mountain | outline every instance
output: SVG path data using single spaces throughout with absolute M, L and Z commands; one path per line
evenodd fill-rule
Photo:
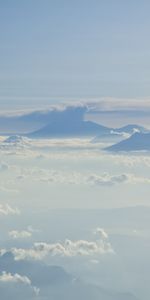
M 110 128 L 106 126 L 101 125 L 92 121 L 87 120 L 88 107 L 85 105 L 71 106 L 66 106 L 51 107 L 47 110 L 36 111 L 16 112 L 13 116 L 13 114 L 4 115 L 0 115 L 0 133 L 5 136 L 12 135 L 18 135 L 36 138 L 41 137 L 41 138 L 60 137 L 68 137 L 91 136 L 96 136 L 95 141 L 93 142 L 98 142 L 99 139 L 107 138 L 111 138 L 113 140 L 116 138 L 118 140 L 122 138 L 126 138 L 128 133 L 130 135 L 136 132 L 148 132 L 144 127 L 133 124 L 125 126 L 121 128 Z
M 105 134 L 110 132 L 111 128 L 106 127 L 98 124 L 91 121 L 85 121 L 84 118 L 85 112 L 85 108 L 80 107 L 74 108 L 70 107 L 63 111 L 55 111 L 51 117 L 49 123 L 45 126 L 40 129 L 28 134 L 28 136 L 33 138 L 40 137 L 44 138 L 53 137 L 62 137 L 81 136 L 89 136 L 99 134 Z
M 70 125 L 68 122 L 64 122 L 60 120 L 58 121 L 54 121 L 49 124 L 41 129 L 37 131 L 31 133 L 27 136 L 34 138 L 39 137 L 45 138 L 52 137 L 63 137 L 82 136 L 89 136 L 97 134 L 101 132 L 101 134 L 108 133 L 109 133 L 109 129 L 108 128 L 90 121 L 76 122 L 72 122 Z
M 124 127 L 114 129 L 115 132 L 122 133 L 135 134 L 133 133 L 139 132 L 148 133 L 149 131 L 149 130 L 142 126 L 141 126 L 134 124 L 128 124 L 130 125 L 122 126 Z
M 145 151 L 150 151 L 150 133 L 141 133 L 137 132 L 130 137 L 120 142 L 106 148 L 105 149 L 105 150 L 110 151 L 116 151 L 114 152 L 123 151 L 142 151 L 147 150 Z
M 97 286 L 93 284 L 88 284 L 81 280 L 76 278 L 67 272 L 61 266 L 48 265 L 40 261 L 29 261 L 21 260 L 19 261 L 15 260 L 11 252 L 7 252 L 0 257 L 0 275 L 4 271 L 8 274 L 19 274 L 22 276 L 27 276 L 31 281 L 32 285 L 38 287 L 40 290 L 40 298 L 36 297 L 35 299 L 50 300 L 48 299 L 59 300 L 59 299 L 66 300 L 74 300 L 78 299 L 97 300 L 138 300 L 135 296 L 130 293 L 123 293 L 114 291 Z M 2 292 L 3 300 L 10 299 L 10 293 L 8 298 L 7 288 Z M 23 298 L 16 297 L 17 287 L 12 292 L 12 298 L 18 300 Z M 0 286 L 1 290 L 4 286 Z M 30 298 L 25 297 L 29 300 Z
M 21 113 L 20 114 L 16 112 L 16 114 L 14 115 L 0 115 L 0 131 L 1 135 L 7 135 L 18 134 L 22 134 L 32 130 L 36 130 L 40 128 L 48 123 L 50 118 L 51 118 L 52 112 L 53 111 L 37 111 Z
M 2 141 L 1 140 L 0 146 L 0 150 L 5 150 L 3 151 L 12 150 L 21 150 L 27 148 L 27 150 L 30 146 L 30 139 L 26 137 L 17 135 L 13 135 L 8 137 L 7 138 Z
M 126 134 L 132 134 L 135 132 L 146 132 L 146 128 L 136 125 L 128 125 L 118 129 L 109 128 L 91 121 L 87 121 L 84 119 L 86 112 L 86 107 L 68 107 L 64 110 L 55 110 L 51 115 L 49 123 L 41 128 L 28 134 L 29 137 L 35 138 L 39 137 L 43 138 L 56 137 L 61 137 L 84 136 L 90 136 L 95 135 L 99 138 L 112 137 L 116 137 L 114 136 L 120 137 Z
M 114 143 L 112 142 L 117 142 L 130 136 L 128 133 L 122 132 L 117 132 L 113 130 L 108 131 L 110 132 L 104 133 L 98 134 L 98 135 L 94 137 L 91 141 L 93 143 L 99 143 L 103 141 L 101 140 L 109 140 L 107 141 Z
M 75 300 L 77 299 L 82 300 L 80 299 L 93 300 L 138 300 L 133 294 L 129 293 L 119 293 L 112 291 L 111 291 L 108 289 L 104 289 L 93 284 L 87 284 L 78 280 L 73 282 L 72 283 L 72 284 L 67 286 L 66 290 L 65 288 L 60 286 L 59 288 L 59 292 L 56 294 L 52 294 L 52 299 L 56 300 L 63 299 L 69 300 L 70 299 Z
M 4 116 L 0 115 L 0 129 L 1 135 L 18 135 L 35 138 L 42 137 L 40 138 L 61 137 L 68 137 L 91 136 L 97 136 L 93 142 L 98 142 L 103 139 L 107 138 L 111 138 L 113 142 L 113 140 L 117 139 L 117 141 L 130 135 L 136 132 L 149 132 L 146 128 L 134 124 L 130 124 L 126 126 L 119 128 L 110 128 L 106 126 L 101 125 L 93 121 L 85 120 L 88 110 L 87 106 L 78 105 L 80 106 L 51 107 L 51 109 L 44 111 L 37 111 L 27 112 L 23 114 L 9 115 Z
M 109 139 L 109 141 L 119 142 L 123 140 L 124 139 L 131 137 L 129 136 L 137 132 L 146 133 L 150 132 L 149 130 L 144 127 L 134 124 L 130 124 L 120 128 L 110 129 L 111 130 L 106 132 L 98 135 L 92 140 L 92 143 L 96 143 L 101 142 L 101 140 L 105 138 Z
M 29 139 L 25 137 L 17 135 L 14 135 L 10 136 L 3 141 L 3 143 L 8 144 L 27 144 L 29 141 Z
M 2 256 L 0 258 L 0 272 L 3 272 L 4 270 L 9 273 L 13 274 L 17 273 L 22 275 L 22 276 L 26 275 L 28 277 L 32 279 L 32 283 L 35 285 L 46 286 L 51 285 L 62 284 L 72 282 L 73 278 L 69 273 L 65 271 L 62 267 L 53 265 L 48 265 L 40 261 L 37 261 L 15 260 L 13 255 L 11 252 L 7 252 Z

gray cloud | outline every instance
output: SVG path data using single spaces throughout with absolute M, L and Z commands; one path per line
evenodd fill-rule
M 122 174 L 110 176 L 112 175 L 106 173 L 100 176 L 95 174 L 91 175 L 87 178 L 87 182 L 88 182 L 95 185 L 104 186 L 110 186 L 118 184 L 125 183 L 129 181 L 129 176 L 126 174 Z

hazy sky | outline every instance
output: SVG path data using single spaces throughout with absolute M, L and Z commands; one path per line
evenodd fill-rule
M 150 53 L 149 49 L 150 45 L 149 36 L 150 20 L 149 16 L 150 6 L 150 1 L 128 0 L 124 1 L 118 0 L 34 0 L 28 0 L 24 1 L 16 0 L 0 0 L 0 104 L 11 100 L 15 104 L 16 99 L 23 103 L 28 100 L 30 103 L 32 96 L 36 102 L 36 97 L 52 99 L 64 97 L 65 98 L 100 97 L 105 96 L 122 97 L 148 97 L 150 93 Z
M 0 136 L 0 293 L 2 300 L 12 299 L 19 300 L 78 299 L 95 300 L 99 299 L 124 300 L 149 300 L 150 290 L 149 280 L 150 276 L 150 157 L 149 152 L 124 152 L 118 153 L 106 151 L 106 147 L 136 132 L 136 136 L 147 141 L 146 150 L 149 144 L 149 134 L 138 134 L 134 124 L 130 133 L 121 135 L 119 130 L 105 130 L 96 124 L 84 121 L 89 119 L 114 128 L 133 123 L 140 124 L 150 128 L 150 41 L 149 37 L 150 19 L 150 0 L 0 0 L 0 132 L 11 136 Z M 92 136 L 85 138 L 73 138 L 78 134 L 89 132 Z M 38 132 L 41 137 L 36 139 Z

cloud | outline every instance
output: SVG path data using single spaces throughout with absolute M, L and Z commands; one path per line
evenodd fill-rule
M 97 173 L 88 173 L 90 172 L 84 173 L 73 171 L 66 171 L 55 169 L 44 169 L 36 167 L 32 168 L 24 168 L 20 169 L 20 168 L 16 169 L 17 173 L 16 180 L 25 180 L 30 179 L 31 182 L 41 182 L 49 184 L 62 184 L 87 185 L 103 187 L 107 186 L 113 186 L 126 183 L 129 184 L 137 184 L 142 183 L 149 184 L 150 182 L 150 178 L 142 176 L 138 176 L 134 174 L 130 173 L 113 174 L 107 173 L 106 172 L 101 174 Z
M 9 236 L 14 239 L 19 239 L 30 238 L 32 235 L 33 234 L 29 231 L 25 230 L 21 231 L 13 230 L 9 232 Z
M 75 122 L 77 123 L 82 121 L 87 110 L 86 104 L 83 104 L 79 103 L 75 105 L 72 104 L 52 106 L 48 108 L 50 109 L 45 110 L 29 111 L 25 113 L 18 114 L 17 110 L 15 115 L 6 115 L 0 116 L 0 123 L 1 129 L 5 132 L 16 132 L 25 133 L 34 131 L 38 130 L 43 127 L 47 126 L 47 124 L 55 122 L 60 122 L 62 123 L 67 122 L 71 124 Z
M 4 284 L 11 285 L 9 284 L 13 285 L 12 284 L 17 287 L 17 285 L 23 285 L 28 286 L 32 289 L 36 296 L 38 296 L 39 292 L 39 289 L 36 287 L 32 286 L 31 280 L 26 276 L 21 276 L 21 275 L 17 273 L 13 274 L 5 272 L 2 272 L 1 276 L 0 274 L 0 285 Z
M 4 204 L 0 204 L 0 215 L 6 215 L 4 216 L 11 215 L 16 215 L 20 214 L 20 212 L 18 208 L 12 208 L 10 205 L 6 204 L 2 205 Z
M 89 113 L 90 112 L 102 112 L 109 111 L 107 112 L 116 111 L 137 111 L 141 112 L 146 111 L 150 112 L 150 99 L 146 99 L 146 101 L 143 101 L 143 97 L 142 99 L 130 98 L 122 98 L 104 97 L 105 98 L 101 98 L 94 101 L 88 101 L 86 105 L 87 105 Z
M 55 256 L 69 257 L 80 256 L 91 256 L 107 254 L 114 253 L 114 251 L 110 243 L 109 242 L 107 233 L 102 229 L 98 228 L 96 232 L 98 235 L 98 239 L 94 241 L 83 240 L 79 240 L 73 241 L 69 239 L 66 239 L 63 243 L 57 242 L 59 243 L 52 243 L 40 242 L 34 243 L 33 247 L 28 249 L 18 248 L 12 248 L 11 251 L 13 254 L 16 260 L 29 259 L 41 260 L 42 259 L 48 255 Z
M 88 182 L 93 185 L 102 186 L 110 186 L 127 183 L 130 184 L 140 184 L 138 183 L 145 184 L 150 184 L 150 178 L 142 177 L 133 175 L 135 174 L 130 174 L 126 173 L 115 175 L 111 175 L 108 173 L 104 173 L 103 175 L 99 175 L 95 174 L 91 175 L 88 177 L 87 178 L 87 182 Z
M 38 233 L 42 231 L 38 229 L 34 229 L 32 226 L 28 226 L 27 229 L 28 230 L 22 230 L 20 231 L 16 230 L 12 230 L 8 232 L 8 233 L 10 237 L 10 238 L 15 239 L 22 239 L 31 238 L 33 234 L 34 233 Z
M 71 282 L 74 277 L 69 273 L 65 271 L 63 267 L 56 265 L 50 265 L 45 262 L 37 260 L 32 260 L 28 261 L 24 260 L 16 260 L 15 261 L 14 256 L 11 251 L 6 251 L 2 253 L 1 252 L 0 261 L 0 274 L 4 269 L 6 273 L 17 274 L 15 273 L 20 274 L 24 279 L 24 274 L 32 283 L 32 285 L 40 287 L 40 289 L 46 286 L 49 287 L 53 285 L 54 284 L 67 283 Z
M 11 126 L 14 124 L 19 124 L 19 122 L 26 122 L 31 124 L 31 122 L 35 123 L 39 122 L 41 124 L 47 124 L 54 113 L 62 112 L 71 108 L 73 109 L 84 108 L 86 112 L 92 112 L 115 111 L 129 111 L 133 111 L 137 110 L 142 112 L 150 109 L 150 99 L 146 98 L 147 99 L 139 98 L 127 98 L 105 97 L 100 97 L 92 99 L 76 99 L 76 101 L 69 101 L 62 99 L 61 103 L 54 104 L 48 105 L 48 108 L 43 105 L 43 109 L 41 109 L 41 104 L 39 109 L 35 110 L 30 108 L 29 106 L 25 113 L 24 110 L 18 110 L 9 112 L 5 112 L 1 113 L 0 118 L 1 123 Z
M 90 142 L 90 138 L 82 138 L 84 139 L 78 138 L 58 139 L 54 138 L 56 139 L 28 139 L 28 143 L 22 143 L 21 141 L 17 143 L 5 143 L 1 142 L 0 145 L 0 152 L 5 155 L 10 156 L 16 156 L 20 158 L 28 157 L 40 159 L 43 158 L 47 158 L 47 159 L 52 157 L 55 159 L 62 159 L 66 158 L 67 154 L 70 159 L 76 159 L 76 158 L 75 154 L 78 156 L 83 156 L 83 155 L 80 150 L 84 149 L 86 153 L 93 149 L 99 148 L 100 144 L 98 146 Z M 58 148 L 58 147 L 63 150 L 66 150 L 62 152 L 56 152 L 56 148 Z M 103 149 L 107 145 L 103 144 L 102 144 Z M 72 150 L 76 150 L 76 154 L 75 152 L 74 154 Z M 49 150 L 51 151 L 46 151 L 44 150 Z M 67 149 L 67 153 L 65 152 Z M 93 152 L 92 155 L 93 157 Z
M 25 137 L 17 135 L 14 135 L 10 136 L 2 141 L 0 145 L 0 150 L 7 151 L 19 151 L 30 148 L 31 144 L 29 139 Z M 3 163 L 4 167 L 7 167 L 5 166 L 6 164 L 4 166 L 4 163 Z
M 107 159 L 117 165 L 121 165 L 129 167 L 138 166 L 143 166 L 150 167 L 150 159 L 149 155 L 143 155 L 143 153 L 133 155 L 135 154 L 131 153 L 133 154 L 130 153 L 130 155 L 118 154 L 114 153 L 116 154 L 107 154 L 103 156 L 103 159 Z
M 21 283 L 29 285 L 31 285 L 31 281 L 28 277 L 24 276 L 22 276 L 18 274 L 17 273 L 13 275 L 10 273 L 3 272 L 1 276 L 0 274 L 0 282 L 10 282 L 17 283 Z
M 106 239 L 107 240 L 108 239 L 108 235 L 104 229 L 99 227 L 95 229 L 97 230 L 94 231 L 94 234 L 98 234 L 100 237 L 101 238 L 105 240 Z
M 105 173 L 104 174 L 100 176 L 95 174 L 91 175 L 87 178 L 87 182 L 90 182 L 88 183 L 100 186 L 110 186 L 114 185 L 128 182 L 129 178 L 127 174 L 113 175 L 114 176 L 109 175 L 111 174 Z
M 66 272 L 64 268 L 58 265 L 51 265 L 47 262 L 37 261 L 30 260 L 30 261 L 23 260 L 15 261 L 12 253 L 8 251 L 0 257 L 0 268 L 2 271 L 3 267 L 6 271 L 5 274 L 6 279 L 10 277 L 10 281 L 0 282 L 0 287 L 1 295 L 2 299 L 6 299 L 27 300 L 34 299 L 39 292 L 39 288 L 34 288 L 34 286 L 38 286 L 40 289 L 39 299 L 84 299 L 116 299 L 137 299 L 129 293 L 119 293 L 115 292 L 116 286 L 111 291 L 107 286 L 107 289 L 100 287 L 103 285 L 103 281 L 101 281 L 100 286 L 87 283 L 84 281 L 82 281 L 81 274 L 84 270 L 84 277 L 85 281 L 85 275 L 88 275 L 88 273 L 85 274 L 88 270 L 85 266 L 83 256 L 79 261 L 81 265 L 82 272 L 78 264 L 76 266 L 77 272 L 73 271 L 76 275 Z M 99 257 L 88 256 L 87 260 L 89 269 L 91 274 L 93 264 L 95 269 L 93 274 L 95 274 L 96 269 L 99 269 L 101 275 L 96 278 L 100 278 L 104 274 L 110 275 L 110 269 L 113 268 L 109 258 L 107 263 L 110 264 L 110 268 L 108 270 L 106 262 L 105 267 L 100 259 L 99 261 Z M 99 231 L 106 240 L 107 240 L 106 233 L 103 228 L 98 228 L 94 231 L 99 235 Z M 5 295 L 3 292 L 2 286 L 5 286 Z M 4 297 L 8 291 L 10 297 Z M 51 263 L 54 263 L 54 259 L 51 258 Z M 18 291 L 18 288 L 20 292 L 16 295 L 16 291 Z M 27 294 L 27 289 L 29 289 L 30 293 Z M 70 269 L 73 266 L 71 265 L 69 260 Z M 34 293 L 31 297 L 31 291 Z M 116 259 L 114 262 L 116 266 Z M 74 262 L 77 262 L 76 258 Z M 11 287 L 14 286 L 14 289 Z M 26 289 L 22 289 L 25 287 Z

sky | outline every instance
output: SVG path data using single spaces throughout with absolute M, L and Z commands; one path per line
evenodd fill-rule
M 0 225 L 0 294 L 2 299 L 31 300 L 65 299 L 108 300 L 149 300 L 150 290 L 150 217 L 150 155 L 150 123 L 150 53 L 149 48 L 150 0 L 124 0 L 0 0 Z M 117 144 L 114 148 L 125 150 L 120 152 L 110 151 L 111 144 Z M 136 125 L 146 126 L 147 130 Z M 117 128 L 133 123 L 121 129 Z M 140 145 L 142 151 L 136 151 Z
M 124 1 L 116 0 L 80 0 L 75 1 L 71 0 L 28 0 L 24 1 L 14 0 L 0 0 L 0 105 L 16 105 L 23 104 L 56 102 L 62 99 L 90 99 L 103 97 L 130 98 L 140 98 L 147 99 L 150 94 L 150 54 L 149 49 L 150 45 L 149 36 L 150 21 L 149 17 L 150 1 L 128 0 Z

